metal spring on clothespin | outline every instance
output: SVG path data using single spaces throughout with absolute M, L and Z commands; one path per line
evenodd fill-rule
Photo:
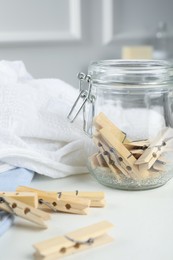
M 80 214 L 84 215 L 88 213 L 87 212 L 90 206 L 90 199 L 86 198 L 81 198 L 74 196 L 68 195 L 64 196 L 64 192 L 48 192 L 35 189 L 28 187 L 22 186 L 17 188 L 18 193 L 19 191 L 25 191 L 32 192 L 37 194 L 38 198 L 39 206 L 38 204 L 39 209 L 46 209 L 47 207 L 55 212 L 63 212 L 76 214 Z
M 49 208 L 55 212 L 58 212 L 58 210 L 50 203 L 42 199 L 40 199 L 38 200 L 39 204 L 43 204 L 47 206 Z M 55 206 L 56 206 L 56 205 L 55 204 Z
M 92 245 L 94 243 L 95 239 L 94 238 L 90 238 L 86 240 L 81 241 L 83 240 L 77 240 L 70 237 L 66 235 L 64 237 L 71 241 L 72 242 L 76 243 L 75 244 L 74 247 L 77 248 L 81 247 L 80 246 L 80 245 L 89 244 L 87 245 Z

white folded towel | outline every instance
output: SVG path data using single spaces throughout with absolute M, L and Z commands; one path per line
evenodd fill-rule
M 30 169 L 37 172 L 54 178 L 63 177 L 72 174 L 84 173 L 88 171 L 85 164 L 83 144 L 85 136 L 82 132 L 81 128 L 82 121 L 80 116 L 73 125 L 67 121 L 67 115 L 72 105 L 78 94 L 76 89 L 64 82 L 58 79 L 33 79 L 27 72 L 23 63 L 19 61 L 13 62 L 2 61 L 0 64 L 0 160 L 9 164 L 16 166 Z

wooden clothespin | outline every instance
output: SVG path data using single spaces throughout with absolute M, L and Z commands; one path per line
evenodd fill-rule
M 73 191 L 48 191 L 50 192 L 34 189 L 29 187 L 23 186 L 19 186 L 17 189 L 17 191 L 26 191 L 35 192 L 38 194 L 38 198 L 41 199 L 43 195 L 44 196 L 52 196 L 58 200 L 59 201 L 65 201 L 65 203 L 71 201 L 74 203 L 76 203 L 76 208 L 75 213 L 78 214 L 82 214 L 82 212 L 80 211 L 84 211 L 83 215 L 84 214 L 86 214 L 88 209 L 88 207 L 104 207 L 105 205 L 105 196 L 104 192 L 97 192 L 77 191 L 79 190 Z M 74 213 L 70 212 L 69 209 L 64 212 Z M 62 205 L 60 202 L 58 203 Z M 76 209 L 77 210 L 79 211 L 76 212 Z M 70 209 L 73 210 L 73 209 L 74 208 Z
M 35 208 L 39 207 L 38 206 L 38 197 L 36 193 L 32 192 L 0 192 L 0 196 L 3 195 L 7 196 L 5 197 L 9 197 L 11 198 L 22 202 L 26 204 Z
M 117 180 L 120 180 L 121 178 L 120 173 L 123 173 L 128 179 L 129 175 L 128 172 L 121 167 L 121 164 L 118 157 L 114 152 L 114 150 L 110 147 L 109 146 L 101 136 L 101 135 L 97 137 L 99 138 L 93 138 L 94 142 L 98 148 L 103 157 L 111 171 L 114 173 L 115 173 Z
M 66 191 L 58 192 L 58 196 L 70 197 L 81 199 L 86 199 L 90 201 L 90 207 L 104 207 L 105 205 L 105 196 L 104 192 L 96 191 L 89 192 L 87 191 L 81 191 L 75 190 L 77 191 Z
M 157 170 L 157 171 L 161 172 L 165 171 L 165 165 L 164 165 L 158 161 L 156 161 L 153 165 L 153 169 Z
M 96 157 L 101 167 L 108 167 L 106 162 L 102 154 L 101 153 L 97 153 Z
M 99 169 L 103 171 L 107 171 L 110 172 L 109 168 L 104 158 L 101 153 L 96 153 L 92 155 L 88 158 L 91 165 L 91 168 L 94 169 Z
M 128 169 L 126 169 L 131 175 L 130 171 L 131 172 L 133 168 L 133 171 L 134 173 L 137 172 L 136 175 L 138 174 L 137 169 L 135 169 L 134 164 L 136 161 L 136 159 L 122 143 L 114 136 L 112 132 L 109 132 L 109 130 L 105 128 L 104 128 L 100 130 L 101 137 L 103 138 L 103 139 L 111 149 L 113 151 L 114 148 L 114 152 L 111 153 L 114 154 L 118 154 L 119 158 L 123 158 L 118 161 L 122 161 L 121 160 L 127 165 L 126 168 Z
M 79 214 L 83 215 L 87 214 L 90 205 L 90 201 L 89 199 L 79 198 L 68 196 L 58 196 L 57 192 L 48 192 L 35 189 L 29 187 L 21 186 L 17 188 L 17 191 L 28 191 L 32 192 L 37 193 L 38 197 L 38 207 L 41 209 L 47 209 L 51 210 L 55 212 L 63 212 L 68 213 Z
M 160 155 L 162 156 L 159 156 L 156 162 L 158 162 L 164 165 L 171 163 L 170 162 L 164 155 Z
M 90 157 L 91 161 L 90 165 L 95 167 L 99 164 L 101 165 L 98 154 L 101 154 L 102 161 L 106 162 L 106 165 L 114 175 L 118 182 L 122 182 L 124 178 L 128 178 L 136 180 L 136 181 L 145 180 L 145 179 L 155 177 L 164 171 L 167 163 L 164 158 L 164 156 L 173 151 L 173 130 L 170 128 L 165 128 L 165 130 L 152 142 L 149 140 L 141 140 L 131 141 L 127 139 L 125 133 L 123 132 L 115 125 L 102 113 L 94 118 L 95 132 L 93 138 L 93 140 L 97 147 L 98 151 L 95 157 Z
M 10 213 L 18 216 L 25 219 L 38 225 L 42 228 L 47 228 L 47 226 L 44 221 L 50 219 L 50 215 L 37 209 L 36 209 L 29 205 L 14 199 L 8 196 L 5 195 L 7 194 L 1 194 L 0 197 L 0 209 L 6 211 Z
M 131 149 L 133 150 L 129 150 L 132 155 L 137 159 L 143 154 L 144 150 L 140 149 Z
M 113 227 L 113 224 L 107 221 L 103 221 L 96 224 L 91 225 L 87 227 L 81 228 L 75 231 L 66 234 L 66 235 L 53 238 L 49 240 L 43 241 L 39 243 L 33 245 L 33 246 L 36 250 L 35 257 L 36 260 L 40 259 L 47 260 L 53 260 L 58 259 L 64 256 L 70 255 L 70 254 L 79 252 L 84 250 L 87 249 L 95 248 L 96 246 L 100 246 L 113 241 L 113 238 L 108 235 L 107 232 L 109 230 Z
M 171 142 L 173 139 L 173 130 L 169 128 L 167 128 L 163 133 L 152 142 L 149 146 L 137 160 L 136 159 L 135 165 L 139 165 L 144 164 L 146 167 L 146 169 L 150 169 L 159 158 L 164 152 L 168 152 L 168 148 L 170 147 L 169 142 Z
M 112 172 L 115 173 L 116 178 L 118 178 L 119 177 L 116 171 L 116 166 L 120 171 L 121 173 L 125 175 L 126 178 L 130 178 L 135 180 L 139 180 L 148 178 L 150 174 L 146 169 L 142 171 L 138 168 L 135 164 L 137 160 L 133 154 L 127 148 L 129 143 L 133 143 L 129 141 L 131 140 L 126 139 L 123 142 L 122 139 L 123 135 L 125 139 L 124 133 L 119 129 L 102 113 L 100 113 L 94 120 L 95 128 L 96 126 L 97 133 L 93 138 L 93 139 L 103 156 L 106 155 L 104 158 Z M 136 145 L 140 147 L 145 145 L 144 144 L 144 143 L 141 144 L 137 143 Z M 109 162 L 108 163 L 107 157 L 109 158 Z M 134 145 L 130 147 L 134 147 Z M 121 132 L 122 134 L 119 133 Z
M 147 171 L 148 170 L 142 171 L 139 172 L 139 171 L 138 167 L 135 165 L 136 159 L 124 145 L 123 143 L 119 142 L 119 140 L 114 136 L 112 132 L 105 128 L 104 128 L 100 130 L 100 132 L 101 136 L 106 143 L 109 148 L 109 153 L 112 160 L 116 162 L 116 165 L 122 172 L 127 178 L 129 177 L 133 179 L 138 180 L 148 178 L 149 174 Z
M 102 167 L 97 157 L 98 153 L 94 153 L 96 154 L 91 155 L 89 158 L 90 161 L 92 165 L 91 164 L 93 170 L 94 169 L 95 169 L 99 167 Z
M 146 150 L 150 144 L 148 140 L 138 140 L 136 141 L 130 142 L 125 144 L 125 146 L 133 156 L 137 159 L 143 154 L 144 150 Z
M 133 149 L 140 149 L 145 150 L 150 144 L 149 140 L 147 139 L 145 140 L 139 140 L 133 141 L 126 143 L 125 144 L 126 148 L 130 150 Z
M 102 129 L 103 128 L 109 128 L 110 131 L 113 132 L 113 133 L 120 142 L 125 143 L 125 144 L 130 142 L 131 141 L 126 138 L 126 134 L 123 132 L 113 123 L 106 117 L 104 113 L 100 112 L 99 115 L 98 115 L 95 117 L 93 123 L 94 121 L 94 126 L 95 126 L 97 131 Z

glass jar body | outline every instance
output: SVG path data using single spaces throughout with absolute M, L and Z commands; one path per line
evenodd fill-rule
M 87 126 L 87 130 L 91 135 L 90 140 L 86 142 L 85 148 L 88 168 L 92 175 L 101 183 L 112 188 L 132 190 L 138 190 L 154 188 L 165 184 L 173 175 L 173 164 L 171 159 L 173 150 L 173 127 L 172 104 L 172 81 L 164 83 L 165 76 L 160 80 L 154 78 L 155 72 L 149 75 L 150 67 L 147 66 L 147 77 L 145 69 L 141 61 L 142 73 L 140 69 L 140 76 L 133 63 L 133 70 L 127 70 L 127 64 L 121 68 L 121 74 L 115 60 L 114 74 L 111 67 L 111 73 L 99 70 L 99 64 L 97 64 L 97 72 L 95 76 L 92 65 L 89 71 L 92 79 L 92 86 L 90 94 L 93 98 L 85 103 L 84 108 L 84 116 Z M 128 61 L 128 66 L 132 65 Z M 168 73 L 165 68 L 164 73 Z

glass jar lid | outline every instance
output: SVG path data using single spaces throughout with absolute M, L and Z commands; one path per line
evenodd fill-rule
M 173 65 L 170 61 L 154 60 L 101 60 L 99 61 L 94 61 L 89 65 L 88 72 L 92 79 L 93 83 L 108 85 L 116 85 L 116 83 L 125 85 L 122 87 L 130 87 L 135 87 L 140 85 L 140 87 L 149 85 L 154 87 L 162 85 L 170 85 L 173 81 Z

